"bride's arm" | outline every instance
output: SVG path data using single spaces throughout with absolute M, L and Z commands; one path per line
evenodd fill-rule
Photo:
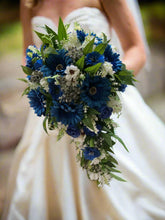
M 123 61 L 126 65 L 128 69 L 133 70 L 134 70 L 134 74 L 135 76 L 144 65 L 146 61 L 146 56 L 143 42 L 140 35 L 137 27 L 133 17 L 129 9 L 125 0 L 101 0 L 105 11 L 108 17 L 120 40 L 124 53 Z
M 25 54 L 26 48 L 29 46 L 27 45 L 33 44 L 32 36 L 31 21 L 31 9 L 27 8 L 25 5 L 25 0 L 21 0 L 20 7 L 20 16 L 22 25 L 23 37 L 23 64 L 25 64 Z

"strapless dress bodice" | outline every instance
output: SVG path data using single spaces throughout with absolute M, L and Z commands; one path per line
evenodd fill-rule
M 110 38 L 110 28 L 108 20 L 106 16 L 102 11 L 97 8 L 93 7 L 83 7 L 74 10 L 66 16 L 64 20 L 63 19 L 64 24 L 65 24 L 69 23 L 70 25 L 69 30 L 71 31 L 72 30 L 74 26 L 74 22 L 78 22 L 81 25 L 97 34 L 99 34 L 103 32 L 107 35 L 108 38 Z M 34 16 L 31 21 L 32 25 L 32 29 L 43 33 L 45 31 L 43 27 L 45 24 L 50 27 L 54 30 L 56 31 L 58 27 L 57 26 L 50 18 L 43 16 Z M 34 45 L 35 43 L 38 47 L 40 43 L 41 43 L 35 33 L 33 33 Z

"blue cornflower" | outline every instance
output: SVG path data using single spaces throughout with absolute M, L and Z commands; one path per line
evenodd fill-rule
M 43 77 L 53 76 L 53 72 L 48 66 L 44 65 L 41 67 L 41 72 L 43 73 Z
M 120 88 L 119 86 L 119 91 L 124 92 L 127 86 L 126 84 L 121 84 Z
M 84 42 L 86 35 L 84 31 L 82 30 L 76 30 L 78 40 L 82 43 L 81 44 Z
M 83 105 L 82 105 L 71 103 L 62 102 L 60 103 L 56 101 L 53 101 L 53 107 L 52 105 L 50 112 L 51 110 L 51 116 L 55 117 L 57 121 L 63 123 L 61 124 L 67 125 L 71 124 L 74 125 L 79 123 L 83 117 Z
M 101 154 L 99 150 L 95 147 L 85 147 L 85 149 L 83 149 L 83 154 L 85 159 L 88 160 L 93 160 L 95 158 L 100 156 Z
M 98 116 L 102 119 L 106 119 L 110 117 L 113 111 L 113 109 L 112 108 L 105 105 L 101 106 L 101 108 L 99 109 L 100 115 Z
M 34 64 L 34 70 L 38 70 L 42 67 L 43 63 L 42 59 L 38 59 Z
M 80 95 L 83 102 L 84 101 L 89 107 L 94 108 L 100 108 L 101 106 L 107 104 L 105 103 L 109 100 L 108 96 L 109 97 L 111 90 L 110 84 L 109 80 L 105 77 L 98 76 L 90 77 L 87 73 L 86 77 L 83 82 L 82 86 L 80 90 L 81 91 Z
M 39 70 L 43 64 L 42 58 L 41 57 L 38 53 L 34 53 L 31 49 L 27 48 L 26 53 L 26 66 L 32 69 L 33 70 Z M 35 57 L 35 61 L 34 63 L 34 59 Z M 34 46 L 35 48 L 37 47 L 35 46 Z
M 80 130 L 77 126 L 70 124 L 69 125 L 67 128 L 67 129 L 66 133 L 71 136 L 75 138 L 78 138 L 76 137 L 80 136 Z
M 99 53 L 95 51 L 92 52 L 87 54 L 85 60 L 85 62 L 86 66 L 90 66 L 94 65 L 98 63 L 104 63 L 104 56 Z
M 98 37 L 97 35 L 92 32 L 91 35 L 91 36 L 95 36 L 96 41 L 94 43 L 96 46 L 100 44 L 101 42 L 102 44 L 102 38 Z
M 86 126 L 83 126 L 83 129 L 84 133 L 88 136 L 92 136 L 90 137 L 96 136 L 96 133 L 95 133 L 87 128 Z M 102 128 L 103 127 L 99 124 L 96 124 L 97 130 L 98 128 L 98 133 L 100 133 L 100 132 Z
M 65 54 L 69 51 L 67 51 L 63 49 L 62 50 L 58 50 L 57 53 L 58 54 L 51 54 L 46 58 L 45 62 L 48 67 L 54 72 L 57 74 L 59 74 L 63 76 L 64 75 L 66 74 L 64 73 L 67 65 L 70 65 L 72 63 L 72 59 L 68 56 Z
M 113 52 L 111 45 L 108 44 L 106 48 L 104 53 L 105 61 L 107 61 L 111 63 L 114 71 L 116 72 L 121 70 L 122 64 L 121 60 L 119 58 L 120 54 L 116 53 Z
M 49 92 L 51 95 L 53 99 L 53 100 L 57 100 L 62 94 L 61 88 L 60 85 L 55 85 L 54 81 L 55 83 L 55 81 L 53 78 L 50 83 L 49 81 Z
M 30 100 L 29 102 L 31 107 L 32 107 L 37 115 L 38 116 L 45 115 L 46 108 L 45 107 L 45 96 L 40 92 L 39 87 L 35 90 L 33 89 L 28 93 L 28 97 Z

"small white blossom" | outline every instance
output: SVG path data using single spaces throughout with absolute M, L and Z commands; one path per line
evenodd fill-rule
M 41 86 L 48 92 L 49 90 L 49 88 L 47 80 L 44 78 L 43 77 L 40 81 Z
M 71 65 L 69 67 L 68 65 L 65 71 L 66 75 L 65 77 L 67 81 L 74 81 L 78 78 L 80 71 L 77 66 Z
M 114 73 L 112 66 L 113 65 L 109 62 L 106 62 L 102 65 L 101 74 L 104 78 L 106 75 L 113 75 Z
M 38 88 L 39 85 L 36 83 L 28 81 L 30 82 L 28 82 L 30 89 L 34 89 L 34 90 Z
M 97 180 L 99 177 L 99 173 L 96 173 L 88 171 L 89 177 L 91 180 Z
M 76 31 L 73 31 L 73 32 L 69 34 L 68 40 L 63 42 L 63 48 L 67 50 L 70 48 L 75 47 L 79 48 L 80 46 L 81 48 L 81 42 L 78 40 Z
M 93 165 L 99 164 L 100 162 L 99 158 L 94 158 L 90 164 Z
M 109 102 L 107 103 L 108 107 L 114 108 L 113 109 L 113 113 L 120 113 L 122 109 L 122 105 L 120 99 L 116 97 L 111 97 Z

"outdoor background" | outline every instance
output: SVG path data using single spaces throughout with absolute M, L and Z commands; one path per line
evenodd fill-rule
M 7 179 L 15 148 L 21 137 L 25 124 L 29 106 L 28 101 L 26 97 L 21 97 L 21 94 L 24 88 L 24 84 L 16 79 L 24 77 L 20 67 L 22 58 L 22 34 L 21 25 L 19 19 L 19 0 L 1 0 L 0 5 L 0 217 L 2 212 Z M 137 86 L 143 97 L 146 102 L 161 119 L 165 122 L 165 47 L 165 1 L 151 0 L 139 0 L 141 12 L 147 37 L 149 43 L 151 54 L 150 60 L 151 64 L 150 71 L 142 71 L 137 78 L 140 81 Z

